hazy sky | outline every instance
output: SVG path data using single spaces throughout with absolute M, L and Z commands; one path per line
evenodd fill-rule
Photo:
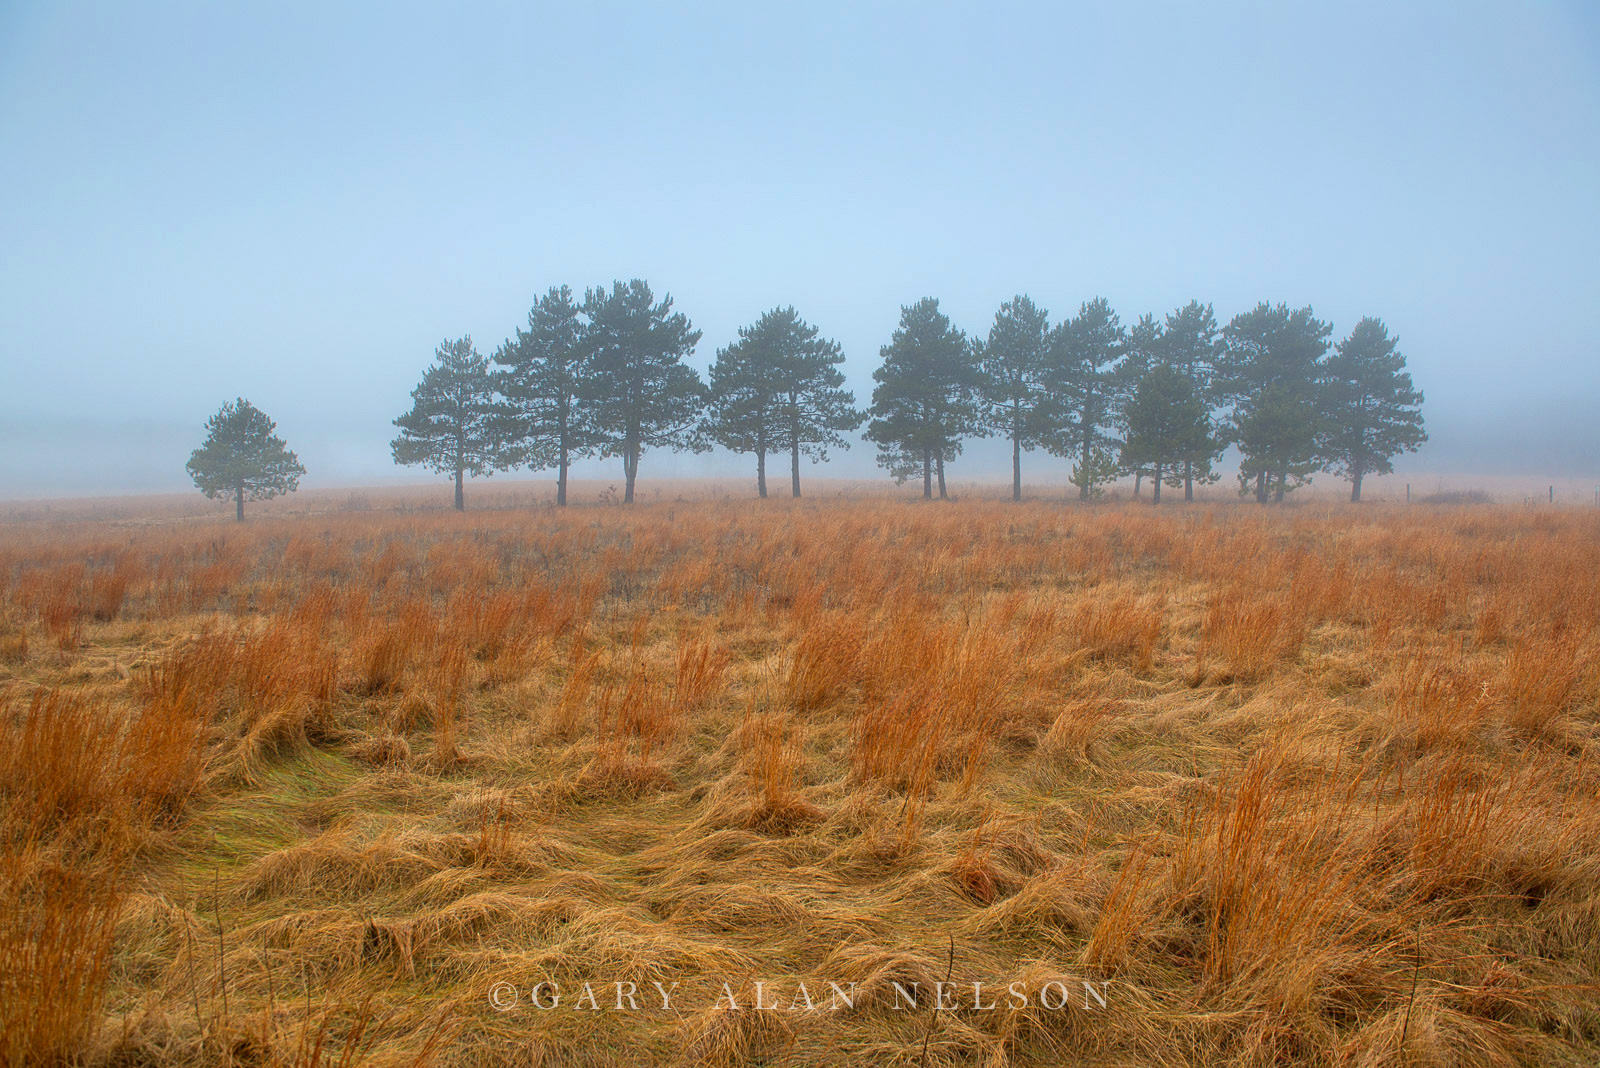
M 1224 320 L 1261 299 L 1311 305 L 1343 335 L 1366 313 L 1387 320 L 1424 391 L 1432 441 L 1407 470 L 1600 477 L 1600 5 L 1589 3 L 1094 4 L 605 6 L 234 3 L 10 3 L 0 15 L 0 497 L 185 489 L 184 461 L 219 403 L 242 393 L 273 416 L 319 486 L 392 479 L 390 427 L 440 339 L 468 332 L 489 353 L 548 286 L 644 276 L 704 330 L 697 367 L 766 308 L 791 303 L 845 346 L 848 378 L 861 399 L 902 304 L 933 294 L 963 328 L 984 332 L 999 303 L 1024 290 L 1059 317 L 1104 294 L 1128 321 L 1200 297 Z M 746 460 L 650 454 L 640 475 L 744 472 Z M 1007 470 L 1004 448 L 974 449 L 951 469 L 957 479 Z M 873 450 L 858 445 L 832 472 L 870 474 Z

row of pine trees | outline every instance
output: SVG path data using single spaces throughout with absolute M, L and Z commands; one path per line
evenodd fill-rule
M 553 287 L 532 306 L 526 324 L 485 358 L 467 336 L 440 344 L 391 445 L 396 463 L 422 465 L 455 478 L 455 507 L 464 508 L 464 477 L 515 468 L 556 472 L 558 505 L 566 505 L 569 466 L 582 457 L 622 458 L 625 501 L 632 502 L 642 455 L 656 449 L 702 451 L 717 445 L 755 457 L 758 495 L 766 497 L 768 458 L 787 458 L 793 496 L 799 496 L 801 457 L 821 463 L 863 425 L 882 465 L 899 481 L 921 477 L 924 497 L 946 497 L 945 469 L 969 439 L 998 435 L 1011 443 L 1013 497 L 1021 498 L 1023 453 L 1037 449 L 1071 460 L 1071 482 L 1086 500 L 1119 476 L 1150 482 L 1157 503 L 1163 486 L 1184 491 L 1218 480 L 1217 462 L 1230 445 L 1238 449 L 1240 492 L 1276 501 L 1323 469 L 1346 476 L 1358 501 L 1364 476 L 1391 472 L 1393 457 L 1425 441 L 1417 391 L 1383 322 L 1365 317 L 1335 346 L 1330 325 L 1305 309 L 1263 303 L 1220 326 L 1209 303 L 1191 302 L 1160 319 L 1148 314 L 1126 327 L 1103 297 L 1083 303 L 1076 315 L 1056 323 L 1026 295 L 1003 303 L 985 337 L 971 336 L 953 325 L 932 297 L 902 308 L 898 327 L 881 351 L 870 408 L 862 411 L 844 384 L 841 347 L 788 307 L 768 312 L 717 353 L 706 381 L 687 362 L 702 337 L 667 295 L 658 302 L 644 280 L 588 290 L 580 302 L 568 286 Z

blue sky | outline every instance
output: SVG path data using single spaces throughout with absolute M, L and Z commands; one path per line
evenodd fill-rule
M 1312 305 L 1341 335 L 1368 313 L 1388 321 L 1425 392 L 1433 442 L 1405 470 L 1590 477 L 1600 474 L 1600 350 L 1594 323 L 1600 280 L 1600 12 L 1588 3 L 1201 4 L 565 6 L 7 2 L 0 10 L 0 497 L 185 489 L 183 463 L 217 404 L 241 393 L 273 415 L 319 486 L 426 477 L 389 466 L 390 426 L 441 338 L 469 332 L 488 353 L 548 286 L 644 276 L 704 330 L 697 367 L 765 309 L 789 302 L 843 344 L 859 398 L 903 304 L 934 294 L 961 327 L 983 332 L 1001 301 L 1025 291 L 1059 317 L 1104 294 L 1127 320 L 1202 298 L 1224 319 L 1262 299 Z M 743 459 L 648 455 L 640 476 L 746 473 Z M 959 479 L 1005 472 L 1006 449 L 976 446 L 951 471 Z M 870 475 L 872 450 L 858 445 L 831 471 Z

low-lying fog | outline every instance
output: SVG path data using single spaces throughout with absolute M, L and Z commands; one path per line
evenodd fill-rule
M 864 408 L 901 305 L 932 295 L 959 328 L 983 336 L 1000 303 L 1025 292 L 1059 319 L 1104 295 L 1126 323 L 1200 299 L 1224 322 L 1262 300 L 1312 306 L 1339 340 L 1365 315 L 1384 319 L 1425 399 L 1429 443 L 1396 463 L 1402 478 L 1505 476 L 1586 485 L 1600 475 L 1600 363 L 1593 314 L 1600 287 L 1600 13 L 1578 0 L 1512 9 L 1487 3 L 1347 4 L 1318 11 L 1257 4 L 895 6 L 730 4 L 690 12 L 656 6 L 471 5 L 397 12 L 387 6 L 21 3 L 0 8 L 0 498 L 186 490 L 184 463 L 218 404 L 241 394 L 271 415 L 308 470 L 305 487 L 428 479 L 389 463 L 393 425 L 440 339 L 469 334 L 488 355 L 548 287 L 644 277 L 704 333 L 691 363 L 700 371 L 765 309 L 790 304 L 844 347 L 846 383 Z M 752 475 L 748 456 L 647 453 L 640 478 Z M 949 469 L 956 480 L 1009 478 L 1008 446 L 973 442 Z M 873 447 L 858 444 L 818 474 L 878 479 Z M 1065 478 L 1067 462 L 1037 453 L 1028 460 L 1029 483 Z M 620 477 L 619 462 L 583 462 L 574 477 Z

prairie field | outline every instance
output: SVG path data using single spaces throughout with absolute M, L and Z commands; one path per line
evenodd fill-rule
M 0 522 L 0 1065 L 522 1065 L 1595 1064 L 1600 1043 L 1600 510 L 1544 507 L 1201 503 L 1190 507 L 967 499 L 936 504 L 884 497 L 753 501 L 716 498 L 456 513 L 378 508 L 221 521 L 177 514 Z

